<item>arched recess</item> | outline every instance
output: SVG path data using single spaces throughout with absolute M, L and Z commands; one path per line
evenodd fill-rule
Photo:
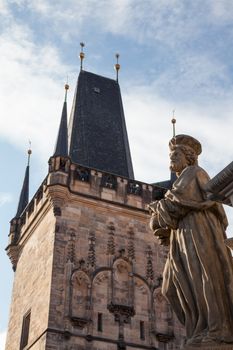
M 137 275 L 138 276 L 134 276 L 134 304 L 135 316 L 132 318 L 131 327 L 125 329 L 127 338 L 129 341 L 133 341 L 141 342 L 146 344 L 149 341 L 151 325 L 150 323 L 151 317 L 151 294 L 150 289 L 148 285 L 144 279 Z M 131 331 L 133 328 L 133 332 Z
M 168 338 L 172 337 L 173 331 L 173 316 L 171 308 L 167 301 L 162 294 L 161 289 L 162 288 L 156 288 L 153 293 L 153 306 L 155 317 L 154 332 L 157 337 L 157 338 L 162 337 Z
M 132 265 L 125 259 L 119 258 L 113 263 L 112 276 L 112 290 L 111 303 L 120 305 L 133 306 L 133 280 Z
M 110 300 L 111 282 L 111 272 L 110 268 L 105 270 L 102 270 L 97 273 L 94 278 L 92 284 L 91 300 L 92 306 L 92 316 L 93 334 L 100 335 L 100 331 L 103 335 L 106 332 L 110 332 L 112 335 L 116 331 L 116 327 L 114 326 L 114 322 L 112 317 L 107 308 Z
M 70 307 L 70 311 L 69 313 L 71 318 L 76 325 L 82 327 L 89 322 L 90 318 L 90 300 L 91 282 L 89 277 L 83 270 L 77 270 L 72 273 L 71 279 L 71 290 Z

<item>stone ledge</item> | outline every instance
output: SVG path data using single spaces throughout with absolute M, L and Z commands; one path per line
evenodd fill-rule
M 202 345 L 200 344 L 196 346 L 191 346 L 187 345 L 180 349 L 185 350 L 197 350 L 199 347 L 199 349 L 208 350 L 233 350 L 233 344 L 224 344 L 208 345 Z

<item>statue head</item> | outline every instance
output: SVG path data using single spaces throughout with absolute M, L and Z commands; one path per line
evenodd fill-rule
M 175 172 L 179 175 L 182 171 L 182 170 L 188 166 L 194 165 L 198 165 L 197 164 L 198 155 L 201 153 L 202 149 L 200 142 L 194 138 L 188 135 L 177 135 L 170 140 L 169 144 L 170 152 L 171 150 L 170 157 L 170 169 Z

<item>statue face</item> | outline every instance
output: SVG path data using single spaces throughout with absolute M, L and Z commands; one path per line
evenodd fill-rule
M 184 153 L 183 152 L 179 147 L 176 147 L 170 154 L 170 170 L 179 174 L 180 172 L 181 174 L 182 170 L 188 166 L 188 163 Z

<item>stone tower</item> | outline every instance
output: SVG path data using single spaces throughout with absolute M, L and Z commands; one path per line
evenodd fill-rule
M 67 124 L 67 108 L 65 99 L 54 155 L 50 158 L 48 174 L 29 204 L 27 200 L 29 173 L 27 169 L 16 216 L 11 221 L 9 244 L 6 250 L 15 271 L 15 275 L 7 339 L 6 350 L 27 349 L 37 350 L 74 349 L 108 350 L 163 349 L 178 349 L 182 333 L 182 329 L 176 320 L 169 306 L 161 294 L 161 276 L 167 251 L 156 243 L 148 227 L 149 218 L 146 209 L 146 204 L 164 195 L 164 189 L 155 185 L 147 184 L 134 180 L 132 165 L 119 86 L 118 82 L 81 70 L 76 89 L 68 131 Z

